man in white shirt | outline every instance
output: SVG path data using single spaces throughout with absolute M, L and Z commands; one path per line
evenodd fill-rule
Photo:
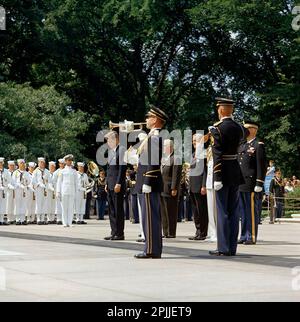
M 7 196 L 6 213 L 7 217 L 7 221 L 9 224 L 13 224 L 15 221 L 15 188 L 13 184 L 13 174 L 15 170 L 16 166 L 14 161 L 10 160 L 9 162 L 8 160 L 8 171 L 11 178 L 10 183 L 11 184 L 8 184 Z
M 11 177 L 7 169 L 4 168 L 4 163 L 5 159 L 1 157 L 0 160 L 0 225 L 2 225 L 6 224 L 4 221 L 4 215 L 6 214 L 7 194 L 8 186 L 11 182 Z
M 72 167 L 72 162 L 74 158 L 73 155 L 68 155 L 64 157 L 66 165 L 65 168 L 60 172 L 58 176 L 57 189 L 57 198 L 61 200 L 62 206 L 62 215 L 63 223 L 64 227 L 71 227 L 74 215 L 74 209 L 76 194 L 78 190 L 78 181 L 77 172 Z
M 53 175 L 52 179 L 52 183 L 55 189 L 56 192 L 57 190 L 57 185 L 58 177 L 61 172 L 65 167 L 65 161 L 63 158 L 58 160 L 59 165 L 59 169 L 56 170 Z M 56 206 L 55 210 L 57 225 L 62 225 L 62 208 L 61 201 L 60 199 L 56 197 Z
M 85 214 L 86 206 L 87 189 L 89 184 L 89 180 L 87 175 L 84 171 L 84 166 L 86 165 L 82 162 L 77 162 L 78 169 L 77 173 L 78 177 L 78 189 L 76 197 L 76 214 L 77 218 L 76 223 L 79 224 L 86 224 L 83 219 Z
M 28 167 L 28 173 L 31 179 L 30 185 L 28 186 L 27 195 L 27 209 L 26 214 L 27 220 L 27 224 L 31 224 L 35 223 L 35 218 L 36 200 L 35 191 L 33 187 L 33 174 L 36 167 L 36 163 L 34 162 L 29 162 Z
M 54 182 L 54 174 L 56 170 L 56 164 L 54 161 L 50 161 L 52 162 L 49 162 L 49 182 L 47 188 L 47 223 L 50 224 L 54 224 L 55 222 L 56 199 L 55 185 Z

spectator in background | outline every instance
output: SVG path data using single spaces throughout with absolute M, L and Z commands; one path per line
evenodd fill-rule
M 97 209 L 98 220 L 103 220 L 106 218 L 104 218 L 107 201 L 107 192 L 105 191 L 106 183 L 107 185 L 106 179 L 106 175 L 104 170 L 101 170 L 99 174 L 99 177 L 95 185 L 95 195 L 96 199 Z
M 267 168 L 267 172 L 266 176 L 274 177 L 275 173 L 275 164 L 273 160 L 270 160 L 269 163 L 269 167 Z
M 289 179 L 285 185 L 285 193 L 287 193 L 294 192 L 294 188 L 291 181 Z
M 274 218 L 282 218 L 283 214 L 284 199 L 285 189 L 281 175 L 281 171 L 279 169 L 275 171 L 275 176 L 272 180 L 270 184 L 270 192 L 271 194 L 274 198 Z

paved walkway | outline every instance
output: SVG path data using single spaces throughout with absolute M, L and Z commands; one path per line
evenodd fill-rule
M 193 223 L 179 223 L 178 239 L 165 241 L 163 260 L 149 260 L 139 261 L 134 259 L 133 255 L 142 249 L 142 245 L 136 243 L 139 226 L 126 223 L 126 242 L 106 242 L 102 239 L 109 234 L 109 221 L 99 222 L 91 220 L 88 225 L 66 229 L 60 226 L 18 226 L 0 227 L 0 301 L 152 301 L 300 301 L 300 279 L 293 274 L 298 266 L 300 276 L 300 224 L 281 224 L 260 226 L 260 240 L 257 246 L 239 246 L 239 256 L 232 258 L 211 258 L 207 252 L 215 248 L 215 244 L 188 241 L 188 237 L 194 234 Z

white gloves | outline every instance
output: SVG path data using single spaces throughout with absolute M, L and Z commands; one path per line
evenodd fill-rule
M 15 190 L 15 188 L 12 184 L 8 184 L 8 188 L 11 190 Z
M 59 192 L 57 192 L 56 197 L 57 199 L 61 200 L 61 193 Z
M 256 193 L 259 193 L 263 191 L 263 188 L 258 186 L 256 186 L 254 190 Z
M 39 187 L 43 189 L 47 188 L 46 187 L 45 185 L 41 183 L 40 185 L 39 183 Z
M 1 186 L 0 189 L 0 191 L 4 191 L 5 190 L 4 187 Z
M 81 187 L 79 190 L 79 191 L 86 192 L 86 188 Z
M 151 193 L 152 191 L 152 187 L 144 184 L 142 188 L 142 192 L 145 193 Z
M 221 190 L 223 187 L 223 186 L 222 182 L 217 181 L 215 182 L 214 183 L 214 190 L 217 191 Z
M 19 187 L 24 190 L 25 188 L 26 187 L 22 184 L 21 183 Z

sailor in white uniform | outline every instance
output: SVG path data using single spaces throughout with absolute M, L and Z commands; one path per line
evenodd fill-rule
M 55 189 L 56 192 L 57 190 L 57 185 L 58 177 L 60 173 L 65 167 L 65 160 L 63 159 L 59 159 L 58 161 L 59 165 L 59 169 L 56 170 L 52 178 L 52 183 Z M 62 225 L 62 208 L 61 201 L 60 199 L 56 197 L 56 206 L 55 211 L 57 223 L 57 225 Z
M 8 170 L 4 168 L 4 163 L 5 159 L 1 157 L 0 158 L 0 225 L 3 225 L 7 223 L 4 220 L 4 216 L 6 213 L 7 195 L 8 185 L 11 184 L 11 177 Z
M 87 175 L 84 171 L 84 168 L 85 164 L 81 162 L 77 162 L 78 169 L 77 173 L 78 177 L 78 189 L 76 199 L 76 223 L 79 224 L 86 224 L 83 219 L 86 209 L 87 189 L 89 185 L 89 180 Z
M 63 223 L 64 227 L 71 227 L 73 222 L 74 214 L 74 210 L 75 200 L 78 189 L 78 178 L 77 171 L 72 168 L 72 162 L 74 158 L 73 155 L 68 155 L 64 157 L 66 164 L 64 169 L 60 172 L 58 176 L 57 187 L 57 198 L 61 199 L 62 207 L 62 215 Z
M 55 185 L 54 178 L 54 174 L 56 170 L 56 164 L 54 161 L 50 161 L 52 162 L 49 162 L 49 180 L 47 188 L 47 212 L 46 210 L 47 216 L 47 223 L 50 224 L 54 224 L 55 222 L 56 199 Z
M 36 163 L 34 162 L 29 162 L 28 165 L 28 173 L 31 179 L 30 185 L 28 186 L 27 193 L 27 209 L 26 214 L 27 220 L 27 224 L 31 224 L 35 223 L 35 218 L 36 200 L 35 191 L 33 185 L 33 174 L 36 167 Z
M 38 168 L 34 171 L 33 178 L 33 183 L 36 193 L 36 208 L 37 224 L 40 225 L 46 224 L 45 218 L 47 210 L 47 204 L 48 184 L 50 179 L 50 175 L 48 170 L 46 168 L 46 163 L 45 159 L 41 157 L 42 158 L 38 158 Z
M 9 224 L 13 224 L 15 221 L 15 188 L 13 184 L 13 174 L 16 168 L 15 162 L 11 160 L 9 161 L 8 162 L 8 171 L 11 178 L 10 182 L 8 185 L 7 195 L 6 202 L 7 200 L 6 209 L 7 221 Z
M 13 184 L 15 188 L 15 208 L 16 224 L 19 225 L 27 225 L 25 218 L 27 207 L 27 193 L 28 187 L 31 183 L 31 179 L 30 175 L 26 171 L 26 165 L 25 160 L 19 158 L 18 163 L 18 170 L 16 170 L 13 174 Z

